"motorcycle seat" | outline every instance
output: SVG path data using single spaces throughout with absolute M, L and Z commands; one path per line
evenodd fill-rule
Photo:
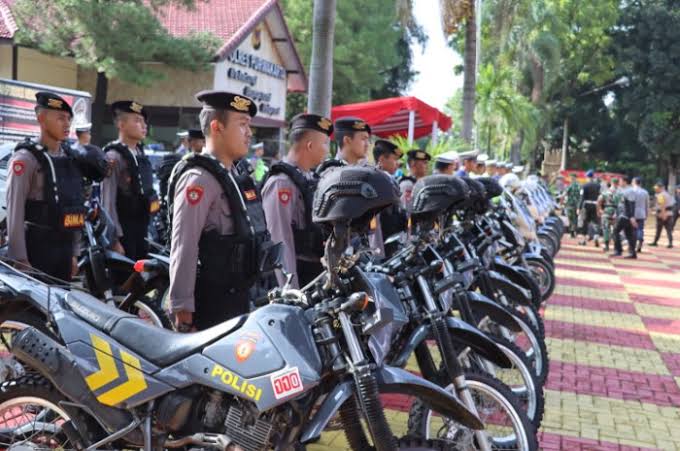
M 247 315 L 242 315 L 202 331 L 191 333 L 180 333 L 161 328 L 148 323 L 136 317 L 122 319 L 116 323 L 111 332 L 111 336 L 120 343 L 126 346 L 150 362 L 162 368 L 172 365 L 182 359 L 200 351 L 201 349 L 237 329 L 241 327 L 247 318 Z
M 246 321 L 248 315 L 243 315 L 202 331 L 193 333 L 179 333 L 158 327 L 148 323 L 138 317 L 111 306 L 83 292 L 71 291 L 64 298 L 66 305 L 79 317 L 87 323 L 110 336 L 129 349 L 155 365 L 162 367 L 168 366 L 198 351 L 209 344 L 237 329 Z

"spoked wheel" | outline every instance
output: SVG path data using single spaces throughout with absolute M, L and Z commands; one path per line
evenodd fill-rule
M 538 450 L 538 445 L 535 430 L 508 387 L 490 376 L 475 372 L 466 372 L 466 381 L 476 407 L 478 415 L 486 427 L 482 432 L 486 437 L 492 450 Z M 409 417 L 409 434 L 433 439 L 444 440 L 449 443 L 450 449 L 471 450 L 481 449 L 473 430 L 466 428 L 451 418 L 443 417 L 417 399 L 411 409 Z M 449 385 L 446 390 L 453 393 L 453 386 Z
M 71 414 L 60 405 L 65 399 L 51 385 L 48 381 L 36 374 L 30 374 L 14 380 L 4 382 L 0 388 L 0 449 L 16 451 L 80 449 L 84 449 L 82 437 L 76 427 Z
M 544 411 L 545 400 L 542 386 L 535 375 L 528 359 L 522 350 L 508 340 L 498 337 L 492 337 L 500 349 L 508 358 L 513 365 L 509 368 L 501 368 L 477 355 L 473 354 L 464 357 L 463 361 L 465 367 L 485 372 L 507 385 L 516 397 L 519 403 L 536 429 L 540 427 Z
M 530 271 L 534 279 L 537 283 L 541 292 L 542 301 L 546 301 L 552 294 L 555 287 L 555 276 L 550 266 L 541 260 L 536 258 L 527 258 L 526 261 Z
M 127 310 L 132 314 L 152 325 L 166 329 L 173 330 L 173 324 L 167 312 L 163 307 L 165 301 L 168 294 L 168 290 L 161 291 L 155 289 L 139 300 L 135 301 Z

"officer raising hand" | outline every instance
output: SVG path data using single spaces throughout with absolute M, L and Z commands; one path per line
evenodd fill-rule
M 235 162 L 247 155 L 252 132 L 250 128 L 251 118 L 257 114 L 257 108 L 252 100 L 243 96 L 221 91 L 202 91 L 195 96 L 204 105 L 198 118 L 207 142 L 202 154 L 190 153 L 176 164 L 169 183 L 168 194 L 171 233 L 170 276 L 169 296 L 171 309 L 175 316 L 178 330 L 205 329 L 250 311 L 248 291 L 259 276 L 260 260 L 264 247 L 270 243 L 260 197 L 251 176 L 237 172 Z
M 83 187 L 83 178 L 87 173 L 87 168 L 78 152 L 70 148 L 65 141 L 68 137 L 73 114 L 70 105 L 58 95 L 48 92 L 37 92 L 35 110 L 40 129 L 40 135 L 37 140 L 28 139 L 18 144 L 9 163 L 7 186 L 8 257 L 17 261 L 19 267 L 34 267 L 53 277 L 68 281 L 77 269 L 76 261 L 79 231 L 83 227 L 85 213 Z
M 332 122 L 327 118 L 312 114 L 299 114 L 291 120 L 289 136 L 290 149 L 284 160 L 272 166 L 266 177 L 262 192 L 263 202 L 268 227 L 273 241 L 283 243 L 283 269 L 294 277 L 291 283 L 294 288 L 304 286 L 322 272 L 323 240 L 320 228 L 312 222 L 312 203 L 317 181 L 315 175 L 311 170 L 325 159 L 329 150 L 329 137 L 333 131 Z M 283 283 L 282 277 L 278 275 L 279 283 Z

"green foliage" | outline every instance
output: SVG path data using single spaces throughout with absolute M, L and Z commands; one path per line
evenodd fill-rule
M 394 0 L 376 0 L 368 2 L 357 0 L 345 0 L 337 2 L 335 37 L 333 83 L 333 105 L 364 101 L 402 94 L 416 74 L 411 67 L 410 43 L 415 39 L 421 41 L 425 39 L 420 29 L 413 23 L 401 25 L 398 19 Z M 313 2 L 309 0 L 282 0 L 282 6 L 297 48 L 305 66 L 309 67 L 312 42 L 312 22 Z M 296 110 L 291 114 L 296 114 L 302 111 Z
M 170 66 L 193 70 L 207 69 L 219 45 L 218 38 L 206 33 L 194 33 L 182 38 L 173 37 L 160 23 L 153 10 L 172 3 L 185 7 L 192 7 L 195 0 L 106 0 L 17 0 L 12 9 L 18 23 L 17 43 L 34 47 L 46 53 L 61 56 L 72 56 L 80 66 L 104 72 L 109 79 L 114 78 L 141 85 L 147 85 L 162 75 L 147 62 L 163 63 Z

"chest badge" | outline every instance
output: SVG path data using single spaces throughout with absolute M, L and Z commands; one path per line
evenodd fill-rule
M 203 196 L 204 190 L 202 186 L 196 185 L 192 185 L 186 188 L 186 198 L 190 205 L 194 205 L 198 204 L 201 200 Z
M 244 195 L 247 201 L 252 201 L 257 199 L 257 195 L 256 191 L 251 189 L 244 192 Z

